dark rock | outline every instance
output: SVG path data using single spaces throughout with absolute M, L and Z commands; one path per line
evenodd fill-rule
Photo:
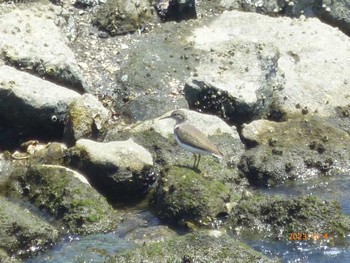
M 300 119 L 291 120 L 287 122 L 277 123 L 264 120 L 255 121 L 243 128 L 242 133 L 243 137 L 247 140 L 253 142 L 255 146 L 244 153 L 238 167 L 253 185 L 273 186 L 291 180 L 306 180 L 321 176 L 336 176 L 340 174 L 349 172 L 349 167 L 350 154 L 348 150 L 350 143 L 350 134 L 329 124 L 324 120 L 316 118 Z
M 10 255 L 18 257 L 25 257 L 46 249 L 58 241 L 59 235 L 57 230 L 47 222 L 32 213 L 28 209 L 24 209 L 21 205 L 12 202 L 4 197 L 0 197 L 0 252 L 2 248 Z M 1 257 L 1 262 L 3 262 L 3 257 Z M 13 262 L 9 260 L 4 262 Z
M 111 36 L 125 34 L 129 33 L 134 32 L 140 29 L 142 25 L 153 19 L 152 11 L 152 7 L 150 5 L 149 1 L 145 0 L 138 1 L 132 0 L 131 1 L 125 0 L 120 0 L 116 1 L 112 0 L 108 0 L 104 5 L 103 4 L 97 12 L 93 20 L 93 24 L 99 27 L 100 30 L 107 31 Z
M 178 21 L 192 19 L 196 19 L 197 17 L 195 2 L 195 0 L 159 0 L 161 1 L 156 1 L 155 7 L 158 13 L 162 20 L 167 21 L 174 21 L 172 20 Z
M 63 121 L 65 117 L 68 104 L 74 99 L 80 97 L 78 93 L 63 87 L 54 84 L 7 66 L 0 66 L 0 73 L 3 77 L 0 83 L 0 112 L 1 128 L 7 131 L 12 131 L 7 135 L 11 137 L 1 138 L 0 145 L 8 146 L 8 144 L 21 142 L 33 138 L 45 140 L 53 140 L 62 138 L 64 125 Z
M 41 164 L 60 165 L 64 165 L 66 160 L 67 152 L 67 148 L 64 144 L 58 143 L 53 142 L 48 144 L 44 147 L 40 149 L 34 151 L 29 157 L 29 163 L 32 164 Z
M 34 165 L 25 170 L 15 170 L 12 174 L 8 194 L 12 196 L 21 196 L 28 200 L 41 210 L 63 223 L 69 233 L 76 234 L 88 234 L 105 232 L 114 230 L 119 219 L 117 214 L 113 209 L 101 195 L 89 185 L 85 178 L 73 171 L 61 166 L 49 165 Z
M 337 202 L 330 202 L 324 201 L 312 196 L 304 197 L 289 197 L 267 196 L 254 195 L 240 201 L 234 209 L 229 221 L 227 221 L 229 226 L 238 231 L 243 235 L 256 236 L 263 236 L 271 238 L 276 238 L 284 240 L 294 240 L 289 238 L 289 233 L 306 233 L 311 235 L 307 237 L 301 237 L 309 240 L 314 240 L 313 233 L 322 235 L 321 240 L 326 239 L 333 244 L 344 241 L 350 230 L 350 221 L 348 217 L 342 214 L 341 208 Z
M 188 224 L 209 225 L 214 222 L 217 218 L 226 215 L 230 212 L 228 208 L 228 204 L 238 201 L 241 196 L 238 190 L 235 194 L 222 181 L 212 177 L 214 174 L 218 174 L 220 171 L 209 171 L 203 174 L 200 174 L 193 170 L 188 168 L 173 166 L 163 171 L 154 195 L 154 204 L 158 212 L 160 217 L 176 224 Z
M 350 2 L 347 0 L 339 0 L 335 1 L 327 0 L 314 0 L 314 10 L 318 17 L 324 22 L 337 27 L 346 34 L 350 37 Z
M 172 262 L 204 262 L 219 263 L 242 262 L 277 262 L 277 260 L 267 258 L 267 257 L 260 253 L 255 251 L 242 242 L 227 236 L 215 237 L 200 232 L 185 235 L 180 237 L 173 238 L 167 241 L 150 244 L 131 250 L 116 254 L 112 259 L 105 262 L 118 262 L 122 263 L 131 262 L 157 262 L 161 263 Z

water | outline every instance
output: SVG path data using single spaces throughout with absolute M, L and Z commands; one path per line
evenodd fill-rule
M 82 237 L 77 236 L 75 237 L 70 236 L 65 238 L 51 250 L 32 259 L 28 259 L 25 263 L 57 263 L 98 262 L 102 262 L 117 252 L 132 248 L 133 244 L 119 237 L 114 233 L 109 233 L 107 234 L 101 234 Z
M 162 227 L 161 222 L 145 207 L 137 207 L 128 211 L 124 221 L 118 226 L 118 230 L 113 233 L 95 235 L 84 237 L 67 237 L 63 240 L 51 250 L 32 259 L 28 259 L 25 263 L 51 263 L 102 262 L 117 252 L 136 247 L 135 242 L 128 241 L 128 237 L 130 233 L 137 233 L 137 230 L 141 229 L 151 232 L 157 227 Z M 306 242 L 292 241 L 250 240 L 243 240 L 249 245 L 256 250 L 261 252 L 270 257 L 277 257 L 286 263 L 311 263 L 315 262 L 320 263 L 332 262 L 339 263 L 346 263 L 350 262 L 350 248 L 330 246 L 324 241 L 304 241 Z M 261 189 L 260 192 L 264 194 L 275 194 L 289 196 L 313 195 L 321 198 L 325 200 L 335 200 L 339 202 L 344 214 L 350 215 L 350 175 L 348 176 L 340 176 L 336 178 L 329 178 L 290 185 L 279 186 L 271 189 Z M 163 230 L 159 235 L 164 235 Z M 350 238 L 348 238 L 349 243 L 350 245 Z
M 320 263 L 332 262 L 339 263 L 350 263 L 350 247 L 341 247 L 329 246 L 325 240 L 298 242 L 300 241 L 282 241 L 260 240 L 259 241 L 245 240 L 249 245 L 258 251 L 262 252 L 266 255 L 272 257 L 278 256 L 283 262 L 290 263 L 311 263 L 315 262 Z M 334 178 L 326 178 L 307 182 L 288 185 L 283 185 L 270 189 L 266 189 L 260 190 L 261 193 L 269 195 L 270 194 L 276 194 L 286 196 L 299 196 L 312 195 L 328 201 L 334 200 L 339 202 L 342 210 L 345 215 L 350 215 L 350 175 L 345 175 Z M 346 239 L 350 245 L 350 236 Z

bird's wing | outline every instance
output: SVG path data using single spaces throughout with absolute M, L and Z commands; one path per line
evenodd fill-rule
M 183 143 L 195 148 L 198 148 L 202 150 L 208 151 L 216 155 L 221 156 L 222 156 L 222 154 L 212 142 L 200 131 L 195 127 L 192 125 L 185 123 L 183 123 L 175 128 L 179 140 Z

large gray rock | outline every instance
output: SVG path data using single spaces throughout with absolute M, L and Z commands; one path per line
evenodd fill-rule
M 96 99 L 93 95 L 89 94 L 85 94 L 70 103 L 65 121 L 64 138 L 68 145 L 73 145 L 77 140 L 82 138 L 91 139 L 97 139 L 102 136 L 106 131 L 109 118 L 109 113 L 107 109 L 103 107 L 102 103 Z
M 80 92 L 86 91 L 86 87 L 75 57 L 73 53 L 66 44 L 67 40 L 62 35 L 54 22 L 54 12 L 49 9 L 49 5 L 38 4 L 34 4 L 27 8 L 16 8 L 9 12 L 0 13 L 0 58 L 8 62 L 7 63 L 45 78 L 62 84 Z
M 2 121 L 1 125 L 3 129 L 17 131 L 10 135 L 12 138 L 19 139 L 27 136 L 36 138 L 40 137 L 51 138 L 61 138 L 63 133 L 63 123 L 66 113 L 67 107 L 72 100 L 81 96 L 76 92 L 49 82 L 24 72 L 20 71 L 8 66 L 0 66 L 0 73 L 1 77 L 0 86 L 0 118 Z M 4 137 L 2 143 L 8 143 Z
M 10 255 L 21 257 L 32 255 L 36 251 L 44 250 L 54 243 L 58 241 L 59 235 L 58 231 L 52 226 L 50 224 L 34 214 L 28 209 L 23 208 L 20 204 L 12 202 L 4 197 L 0 197 L 0 229 L 1 227 L 0 236 L 0 252 L 2 248 Z M 3 258 L 1 256 L 1 263 Z
M 101 143 L 86 139 L 81 139 L 77 141 L 75 146 L 70 149 L 71 162 L 70 165 L 79 169 L 85 173 L 88 177 L 90 182 L 110 199 L 115 200 L 131 201 L 145 195 L 149 189 L 149 185 L 153 183 L 153 175 L 149 170 L 153 164 L 153 160 L 151 154 L 144 148 L 136 143 L 131 139 L 124 141 L 116 141 L 105 143 Z
M 210 103 L 216 103 L 237 120 L 243 114 L 251 118 L 260 118 L 263 114 L 276 119 L 280 119 L 297 114 L 316 113 L 321 116 L 333 116 L 335 112 L 335 107 L 350 104 L 349 88 L 350 64 L 350 44 L 347 37 L 338 30 L 321 23 L 318 19 L 307 19 L 273 18 L 252 13 L 244 13 L 232 11 L 223 13 L 208 26 L 198 27 L 188 39 L 193 42 L 195 48 L 206 51 L 208 55 L 197 67 L 197 77 L 187 83 L 186 97 L 190 99 L 190 105 L 204 109 L 208 106 L 201 96 L 208 95 L 208 90 L 214 90 Z

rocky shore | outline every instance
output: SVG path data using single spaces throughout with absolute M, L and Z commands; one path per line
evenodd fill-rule
M 130 239 L 138 248 L 117 253 L 108 258 L 106 262 L 231 262 L 278 262 L 279 258 L 271 258 L 254 250 L 242 241 L 245 237 L 287 241 L 289 233 L 332 233 L 328 241 L 329 245 L 349 246 L 350 218 L 343 214 L 338 202 L 307 195 L 307 191 L 300 197 L 264 196 L 258 190 L 323 178 L 325 180 L 350 174 L 350 7 L 347 1 L 200 0 L 174 1 L 140 1 L 109 0 L 15 1 L 0 0 L 0 226 L 0 262 L 21 262 L 51 248 L 67 235 L 87 235 L 112 232 L 130 218 L 124 207 L 132 208 L 142 201 L 166 226 L 183 229 L 181 235 L 167 230 L 159 241 Z M 192 123 L 206 135 L 224 154 L 222 161 L 203 156 L 198 170 L 192 168 L 192 156 L 177 145 L 172 135 L 174 122 L 169 119 L 160 119 L 176 108 L 182 108 Z

